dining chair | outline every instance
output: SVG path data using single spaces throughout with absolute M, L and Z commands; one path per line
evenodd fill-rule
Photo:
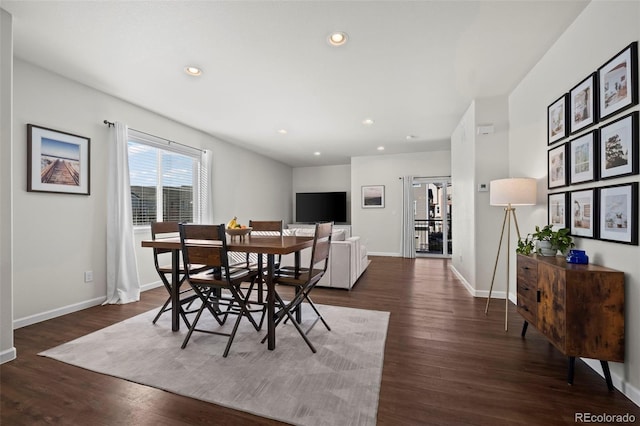
M 284 223 L 283 220 L 269 221 L 261 221 L 249 220 L 249 227 L 253 229 L 251 232 L 254 236 L 258 235 L 271 236 L 283 236 Z M 247 253 L 247 264 L 257 268 L 257 266 L 260 262 L 264 273 L 266 270 L 266 262 L 262 256 L 254 253 Z M 274 265 L 275 269 L 279 268 L 281 261 L 281 255 L 278 255 L 277 259 Z M 262 300 L 262 287 L 260 284 L 258 294 L 259 300 Z
M 190 287 L 180 290 L 180 288 L 186 279 L 185 268 L 181 265 L 178 271 L 180 276 L 178 280 L 179 300 L 179 313 L 188 328 L 191 325 L 187 318 L 186 314 L 195 312 L 194 310 L 188 311 L 191 305 L 198 297 Z M 171 249 L 167 249 L 153 248 L 154 266 L 167 292 L 171 295 L 172 289 L 171 279 L 172 271 L 172 266 L 161 264 L 159 257 L 162 254 L 171 252 Z M 179 223 L 169 221 L 165 222 L 151 222 L 151 235 L 154 240 L 157 238 L 176 237 L 179 233 Z M 151 322 L 155 324 L 163 313 L 171 310 L 171 297 L 170 295 Z M 202 268 L 200 264 L 197 268 Z
M 182 350 L 186 347 L 194 331 L 225 336 L 229 337 L 222 357 L 227 356 L 241 320 L 245 316 L 256 330 L 261 330 L 253 318 L 252 312 L 263 312 L 262 307 L 259 311 L 249 309 L 246 296 L 241 289 L 241 283 L 254 281 L 258 272 L 249 268 L 229 267 L 228 252 L 224 224 L 214 225 L 180 224 L 180 236 L 183 259 L 188 282 L 202 303 L 182 344 Z M 224 324 L 229 315 L 237 315 L 232 331 L 228 333 L 220 331 L 197 328 L 198 321 L 206 308 L 220 325 Z M 204 265 L 206 269 L 195 273 L 189 267 L 193 265 Z
M 314 354 L 316 350 L 307 335 L 318 321 L 322 322 L 329 332 L 331 329 L 314 304 L 310 296 L 311 292 L 326 272 L 328 265 L 332 234 L 333 222 L 317 223 L 315 227 L 314 239 L 311 251 L 310 263 L 308 267 L 292 266 L 282 267 L 275 271 L 274 280 L 275 284 L 295 287 L 295 294 L 291 301 L 286 302 L 276 293 L 276 299 L 282 308 L 277 312 L 276 327 L 284 320 L 286 322 L 290 320 Z M 303 302 L 307 302 L 317 316 L 307 330 L 303 330 L 292 313 L 300 309 Z

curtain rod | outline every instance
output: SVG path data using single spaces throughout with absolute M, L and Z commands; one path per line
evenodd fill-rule
M 178 145 L 195 150 L 201 152 L 205 152 L 205 150 L 204 150 L 174 141 L 161 137 L 145 132 L 135 129 L 131 128 L 131 130 L 159 139 L 166 141 L 169 145 L 173 143 L 174 144 Z M 103 122 L 106 125 L 110 128 L 115 126 L 115 123 L 109 121 L 105 119 Z

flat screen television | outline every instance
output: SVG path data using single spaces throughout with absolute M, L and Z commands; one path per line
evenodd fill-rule
M 347 223 L 347 201 L 346 192 L 314 192 L 312 193 L 296 193 L 296 222 L 301 223 L 312 223 L 330 221 L 338 223 Z

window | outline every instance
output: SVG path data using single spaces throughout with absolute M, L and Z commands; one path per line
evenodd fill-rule
M 134 226 L 144 226 L 154 221 L 200 222 L 200 200 L 201 175 L 199 150 L 168 143 L 160 139 L 129 129 L 128 147 L 131 200 Z

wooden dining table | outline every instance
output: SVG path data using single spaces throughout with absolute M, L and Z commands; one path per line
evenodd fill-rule
M 300 251 L 313 245 L 313 237 L 303 236 L 271 236 L 257 235 L 253 236 L 249 234 L 243 238 L 227 236 L 227 247 L 229 251 L 248 253 L 254 253 L 267 256 L 267 271 L 266 275 L 267 295 L 266 299 L 267 313 L 267 337 L 268 349 L 272 350 L 276 348 L 275 327 L 275 283 L 273 279 L 274 275 L 275 256 L 293 253 L 299 254 Z M 166 249 L 171 250 L 172 265 L 171 288 L 171 319 L 173 331 L 178 331 L 180 326 L 179 319 L 179 275 L 181 244 L 179 237 L 171 237 L 141 241 L 142 247 Z

